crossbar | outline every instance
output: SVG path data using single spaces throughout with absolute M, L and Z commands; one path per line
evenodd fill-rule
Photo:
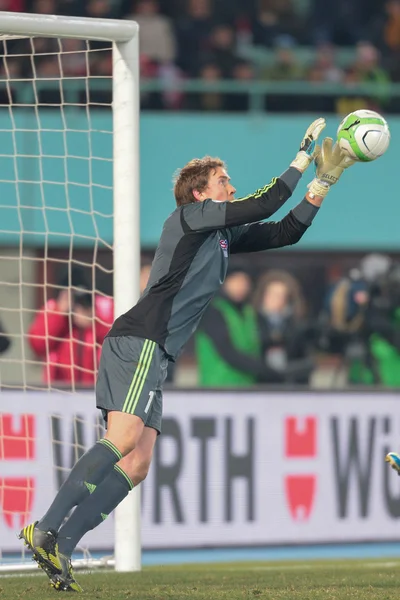
M 127 42 L 137 35 L 139 28 L 137 23 L 128 20 L 104 19 L 35 14 L 0 11 L 0 34 L 12 36 L 33 36 L 52 37 L 56 38 L 61 37 L 90 40 L 97 40 L 115 42 Z

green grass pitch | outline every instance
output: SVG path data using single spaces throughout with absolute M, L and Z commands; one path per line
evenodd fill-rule
M 89 573 L 77 573 L 76 578 L 85 590 L 79 597 L 97 600 L 190 600 L 242 600 L 255 598 L 273 600 L 311 600 L 315 599 L 338 600 L 396 600 L 400 599 L 400 560 L 369 560 L 362 561 L 323 561 L 279 563 L 269 562 L 153 567 L 146 567 L 141 573 L 123 574 L 100 571 Z M 0 600 L 45 599 L 61 598 L 65 592 L 57 592 L 50 588 L 44 575 L 0 576 Z

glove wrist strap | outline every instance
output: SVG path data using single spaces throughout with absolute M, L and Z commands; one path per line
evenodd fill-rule
M 290 165 L 290 166 L 295 168 L 304 173 L 304 171 L 308 168 L 311 163 L 313 159 L 313 157 L 309 155 L 304 151 L 299 151 L 296 156 L 295 158 Z
M 325 182 L 316 178 L 308 185 L 309 191 L 310 193 L 315 195 L 316 196 L 325 197 L 328 193 L 330 189 L 331 186 Z

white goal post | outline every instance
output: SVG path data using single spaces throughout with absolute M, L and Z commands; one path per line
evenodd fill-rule
M 112 110 L 113 116 L 113 242 L 114 272 L 113 277 L 115 317 L 129 309 L 136 301 L 139 294 L 140 248 L 139 192 L 139 66 L 138 25 L 134 21 L 99 19 L 4 12 L 0 12 L 0 39 L 44 37 L 112 42 L 113 88 Z M 116 510 L 115 519 L 115 568 L 119 571 L 135 571 L 141 569 L 140 506 L 140 490 L 135 488 Z

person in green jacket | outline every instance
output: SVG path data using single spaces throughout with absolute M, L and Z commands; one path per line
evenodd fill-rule
M 257 313 L 249 301 L 249 297 L 252 290 L 252 282 L 248 273 L 240 267 L 234 267 L 229 271 L 222 288 L 222 294 L 211 302 L 195 335 L 195 348 L 198 370 L 198 384 L 202 387 L 247 387 L 266 380 L 270 371 L 263 358 L 262 353 Z M 279 373 L 273 375 L 279 378 Z

